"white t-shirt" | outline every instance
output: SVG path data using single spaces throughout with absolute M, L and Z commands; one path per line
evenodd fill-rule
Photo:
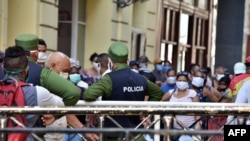
M 35 86 L 37 91 L 37 96 L 38 106 L 64 106 L 64 104 L 61 97 L 58 96 L 49 92 L 48 90 L 43 87 L 39 86 Z
M 64 106 L 64 104 L 61 97 L 58 96 L 49 92 L 48 90 L 40 86 L 36 86 L 37 92 L 38 106 Z M 66 116 L 62 116 L 62 117 L 56 120 L 51 124 L 45 127 L 48 128 L 65 128 L 67 127 L 67 123 Z M 63 141 L 64 139 L 64 133 L 47 133 L 44 135 L 44 139 L 53 141 L 51 140 Z

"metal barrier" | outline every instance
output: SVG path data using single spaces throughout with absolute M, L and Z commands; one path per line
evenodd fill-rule
M 185 131 L 183 130 L 173 130 L 171 127 L 171 122 L 173 115 L 207 115 L 211 116 L 226 115 L 239 115 L 243 116 L 250 115 L 250 104 L 219 103 L 187 103 L 169 102 L 165 102 L 127 101 L 100 101 L 90 102 L 78 101 L 77 106 L 69 107 L 9 107 L 0 107 L 0 115 L 25 114 L 89 114 L 94 114 L 103 115 L 99 117 L 110 115 L 139 115 L 139 113 L 156 115 L 160 115 L 164 117 L 165 124 L 166 128 L 161 130 L 156 124 L 155 129 L 130 129 L 108 128 L 89 128 L 77 129 L 79 128 L 73 130 L 69 128 L 62 129 L 36 128 L 19 128 L 13 129 L 9 128 L 5 128 L 1 125 L 0 133 L 13 132 L 29 132 L 33 133 L 50 132 L 62 132 L 77 133 L 79 132 L 84 133 L 88 132 L 99 133 L 118 132 L 125 133 L 125 140 L 128 141 L 129 139 L 128 137 L 133 133 L 142 134 L 147 133 L 166 136 L 166 140 L 171 140 L 169 135 L 180 135 L 184 134 L 197 135 L 204 135 L 208 136 L 215 135 L 223 135 L 223 131 L 211 130 L 190 131 L 190 130 Z M 156 136 L 155 141 L 160 138 Z

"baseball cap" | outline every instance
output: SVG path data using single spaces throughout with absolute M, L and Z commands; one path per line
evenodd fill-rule
M 154 60 L 154 64 L 158 64 L 163 62 L 165 61 L 163 61 L 159 58 L 157 58 Z
M 237 62 L 234 66 L 234 74 L 237 74 L 246 73 L 246 65 L 245 64 L 241 62 Z
M 131 60 L 129 63 L 129 65 L 130 67 L 136 65 L 139 69 L 139 62 L 135 60 Z

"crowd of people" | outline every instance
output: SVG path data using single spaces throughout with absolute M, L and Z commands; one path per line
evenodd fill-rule
M 147 56 L 142 56 L 137 60 L 128 60 L 128 56 L 129 52 L 127 46 L 121 42 L 115 42 L 111 44 L 107 52 L 91 54 L 89 60 L 92 65 L 92 68 L 82 68 L 78 59 L 72 58 L 61 52 L 57 51 L 51 53 L 47 53 L 47 45 L 45 41 L 32 34 L 24 34 L 15 38 L 15 45 L 7 48 L 0 56 L 3 62 L 3 66 L 0 70 L 0 78 L 5 79 L 10 76 L 27 83 L 31 85 L 25 89 L 26 104 L 29 106 L 74 106 L 78 100 L 93 101 L 99 100 L 120 101 L 148 101 L 171 102 L 222 102 L 245 103 L 250 103 L 250 96 L 247 95 L 250 88 L 250 57 L 246 58 L 246 62 L 237 62 L 234 66 L 234 74 L 228 74 L 227 69 L 222 66 L 217 67 L 213 76 L 209 67 L 204 67 L 197 64 L 190 64 L 190 70 L 177 71 L 169 61 L 156 58 L 152 63 Z M 31 116 L 26 120 L 33 121 L 26 125 L 28 127 L 65 128 L 73 128 L 94 127 L 98 126 L 97 115 L 75 115 L 71 114 L 58 116 L 56 115 L 47 114 L 43 115 Z M 226 116 L 209 116 L 203 117 L 197 116 L 175 115 L 173 129 L 189 129 L 193 130 L 208 129 L 219 129 L 226 124 L 249 124 L 248 117 L 236 117 L 232 115 Z M 46 140 L 61 141 L 79 141 L 84 140 L 95 141 L 99 140 L 98 134 L 90 133 L 80 133 L 76 134 L 70 133 L 47 133 L 40 136 Z M 119 128 L 113 121 L 114 119 L 121 126 L 125 128 L 134 128 L 145 118 L 143 115 L 135 116 L 124 115 L 122 116 L 111 116 L 105 120 L 104 127 Z M 125 134 L 104 133 L 104 141 L 115 141 L 124 138 Z M 173 136 L 173 141 L 192 140 L 204 140 L 199 136 L 191 137 L 189 136 Z M 149 136 L 141 136 L 137 141 L 154 140 Z M 214 141 L 222 141 L 223 137 L 218 136 L 211 139 Z M 26 140 L 32 141 L 35 138 L 30 134 Z M 150 64 L 154 65 L 154 69 L 151 70 L 148 66 Z M 143 124 L 140 128 L 147 128 L 148 124 Z M 26 92 L 31 90 L 33 93 Z

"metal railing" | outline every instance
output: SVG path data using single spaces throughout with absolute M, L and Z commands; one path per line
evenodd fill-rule
M 25 114 L 61 114 L 59 115 L 70 114 L 82 115 L 89 114 L 97 114 L 101 116 L 99 117 L 110 115 L 138 115 L 141 113 L 148 115 L 150 114 L 153 115 L 163 116 L 166 128 L 164 129 L 160 129 L 158 124 L 154 124 L 155 128 L 153 129 L 141 129 L 123 128 L 125 129 L 117 128 L 84 128 L 82 129 L 76 128 L 73 130 L 69 128 L 54 129 L 46 128 L 5 128 L 1 126 L 0 132 L 4 133 L 11 132 L 25 132 L 36 133 L 55 132 L 59 133 L 63 132 L 74 133 L 85 133 L 90 132 L 95 133 L 99 133 L 120 132 L 125 134 L 125 140 L 129 141 L 129 137 L 132 133 L 141 134 L 146 134 L 144 133 L 166 136 L 166 140 L 171 140 L 169 137 L 172 135 L 180 135 L 184 134 L 209 136 L 214 135 L 223 135 L 223 130 L 202 130 L 196 131 L 186 130 L 175 130 L 170 127 L 170 123 L 174 115 L 193 115 L 214 116 L 225 115 L 223 116 L 232 115 L 239 115 L 243 116 L 250 115 L 250 104 L 219 103 L 192 103 L 158 102 L 122 101 L 100 101 L 90 102 L 78 101 L 77 106 L 67 107 L 7 107 L 0 107 L 0 115 Z M 156 135 L 155 140 L 160 139 Z

